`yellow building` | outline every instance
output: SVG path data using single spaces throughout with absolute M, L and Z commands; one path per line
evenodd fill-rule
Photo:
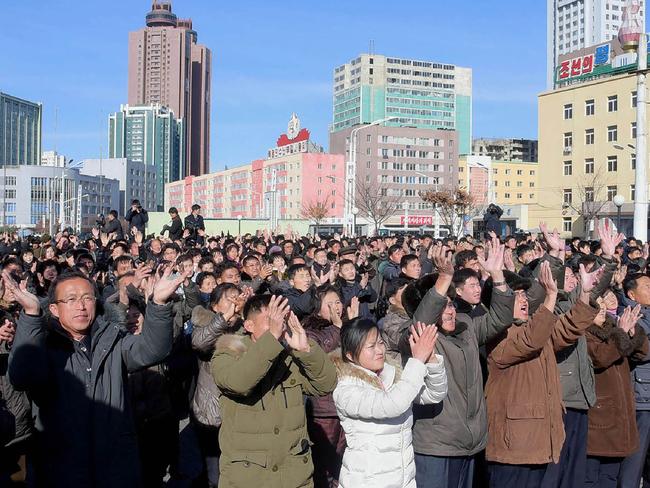
M 462 156 L 459 160 L 459 186 L 468 189 L 475 198 L 478 205 L 493 203 L 500 205 L 530 205 L 537 202 L 538 192 L 539 164 L 535 162 L 509 161 L 495 161 L 485 156 Z
M 540 95 L 538 99 L 539 155 L 539 185 L 537 189 L 538 203 L 531 211 L 531 221 L 545 220 L 551 228 L 556 227 L 567 237 L 571 235 L 584 236 L 593 223 L 584 225 L 595 217 L 615 216 L 617 210 L 611 199 L 618 193 L 625 198 L 623 213 L 629 215 L 634 197 L 634 183 L 636 123 L 636 76 L 631 73 L 592 80 L 581 84 L 569 85 Z

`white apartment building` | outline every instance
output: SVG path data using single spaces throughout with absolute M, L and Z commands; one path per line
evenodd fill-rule
M 623 20 L 623 9 L 631 0 L 547 0 L 547 90 L 554 89 L 554 75 L 556 71 L 558 56 L 611 40 L 617 36 Z M 642 32 L 645 32 L 645 0 L 633 0 L 638 3 L 640 7 L 639 16 L 641 23 Z

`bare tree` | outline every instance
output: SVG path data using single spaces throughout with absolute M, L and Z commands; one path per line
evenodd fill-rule
M 327 216 L 329 212 L 329 195 L 323 200 L 312 201 L 303 205 L 301 212 L 301 216 L 314 222 L 315 226 L 315 234 L 318 234 L 320 224 Z
M 431 205 L 439 214 L 445 226 L 449 229 L 452 234 L 457 236 L 462 234 L 466 217 L 472 218 L 480 213 L 480 209 L 475 205 L 475 201 L 471 194 L 462 188 L 455 187 L 450 188 L 434 189 L 421 192 L 420 195 L 423 201 Z
M 601 212 L 608 202 L 607 195 L 607 187 L 605 175 L 601 167 L 596 171 L 587 175 L 583 178 L 580 178 L 574 187 L 567 189 L 571 191 L 561 190 L 562 194 L 563 208 L 570 208 L 583 218 L 583 231 L 585 236 L 588 236 L 590 223 L 599 217 Z
M 356 206 L 359 210 L 360 215 L 373 222 L 375 235 L 379 230 L 380 226 L 391 217 L 396 214 L 401 206 L 401 197 L 389 195 L 390 192 L 387 185 L 373 181 L 365 181 L 365 179 L 357 178 L 356 185 L 356 194 L 355 202 Z

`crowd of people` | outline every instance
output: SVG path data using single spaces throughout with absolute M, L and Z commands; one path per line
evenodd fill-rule
M 0 236 L 0 486 L 67 487 L 224 487 L 333 488 L 610 487 L 637 488 L 650 479 L 646 461 L 650 439 L 650 281 L 648 244 L 616 233 L 605 221 L 597 225 L 595 240 L 565 240 L 542 223 L 538 234 L 523 233 L 502 238 L 491 232 L 479 240 L 469 236 L 438 239 L 425 235 L 359 237 L 280 234 L 260 230 L 253 235 L 209 235 L 196 204 L 183 222 L 175 208 L 170 209 L 171 222 L 158 233 L 146 235 L 148 215 L 135 201 L 123 226 L 114 211 L 84 239 L 69 229 L 52 235 L 20 237 L 6 233 Z

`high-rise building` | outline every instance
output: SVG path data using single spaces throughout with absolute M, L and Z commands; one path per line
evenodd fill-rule
M 177 119 L 172 111 L 162 105 L 140 106 L 134 106 L 122 105 L 120 111 L 109 115 L 109 158 L 125 158 L 130 162 L 143 164 L 148 168 L 155 168 L 155 182 L 146 177 L 149 172 L 145 172 L 144 188 L 149 202 L 152 198 L 156 203 L 155 207 L 162 209 L 165 183 L 179 180 L 185 176 L 184 168 L 183 119 Z M 109 175 L 113 174 L 108 170 Z
M 373 54 L 362 54 L 355 59 L 334 69 L 333 78 L 333 120 L 330 131 L 336 133 L 360 124 L 367 124 L 391 117 L 395 119 L 385 122 L 386 126 L 409 126 L 426 129 L 440 129 L 457 130 L 458 154 L 467 154 L 471 152 L 472 132 L 472 69 L 448 64 L 391 57 Z
M 538 158 L 538 143 L 536 140 L 522 139 L 506 139 L 484 138 L 479 138 L 473 140 L 472 151 L 472 155 L 479 156 L 488 156 L 494 160 L 509 161 L 517 161 L 536 162 Z
M 0 166 L 39 165 L 41 161 L 42 123 L 42 105 L 22 99 L 0 92 Z
M 588 47 L 606 42 L 617 37 L 620 28 L 623 23 L 623 10 L 631 0 L 547 0 L 547 90 L 553 89 L 556 78 L 556 73 L 559 67 L 558 58 L 563 55 Z M 641 32 L 645 32 L 645 9 L 644 0 L 632 0 L 639 8 L 637 19 L 640 24 Z
M 51 150 L 49 151 L 43 151 L 41 158 L 41 165 L 45 166 L 64 167 L 66 164 L 67 159 L 65 155 L 59 154 L 57 151 Z
M 154 1 L 151 10 L 146 17 L 146 28 L 129 33 L 129 52 L 128 101 L 129 105 L 140 105 L 159 104 L 167 107 L 184 123 L 184 175 L 199 175 L 209 172 L 211 76 L 211 51 L 206 47 L 197 43 L 197 33 L 193 29 L 191 19 L 178 19 L 172 11 L 171 1 Z

